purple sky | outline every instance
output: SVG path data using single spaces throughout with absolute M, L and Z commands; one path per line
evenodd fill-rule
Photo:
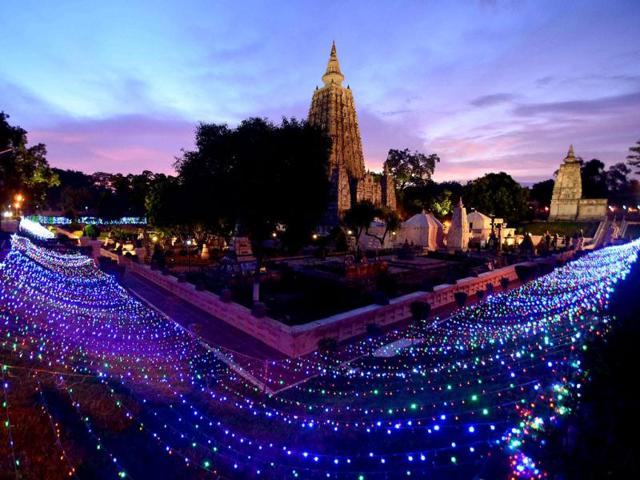
M 235 123 L 249 116 L 267 116 L 277 121 L 282 115 L 306 117 L 314 87 L 320 85 L 332 41 L 336 41 L 342 70 L 356 98 L 367 167 L 378 171 L 389 148 L 410 148 L 441 155 L 436 180 L 466 180 L 487 172 L 504 170 L 523 182 L 550 178 L 572 142 L 578 155 L 586 159 L 597 157 L 609 164 L 624 160 L 628 148 L 640 138 L 640 1 L 442 1 L 388 2 L 354 1 L 123 1 L 93 2 L 64 0 L 59 2 L 4 0 L 0 9 L 0 108 L 12 116 L 11 120 L 29 131 L 30 141 L 47 143 L 51 165 L 88 171 L 139 172 L 144 169 L 167 172 L 182 148 L 192 148 L 194 127 L 198 121 Z

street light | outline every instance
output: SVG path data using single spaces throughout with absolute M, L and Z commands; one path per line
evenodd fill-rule
M 190 247 L 192 243 L 191 239 L 188 239 L 186 243 L 187 243 L 187 250 L 188 268 L 188 273 L 190 273 Z
M 17 193 L 19 194 L 14 195 L 14 202 L 13 206 L 19 215 L 22 208 L 22 204 L 25 198 L 21 193 Z

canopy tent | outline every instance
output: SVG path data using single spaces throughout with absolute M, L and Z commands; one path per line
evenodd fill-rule
M 410 244 L 424 247 L 428 250 L 433 251 L 443 247 L 444 230 L 442 223 L 435 218 L 432 214 L 428 213 L 423 212 L 415 215 L 410 218 L 402 224 L 402 228 L 400 234 L 400 240 L 404 243 L 405 241 Z

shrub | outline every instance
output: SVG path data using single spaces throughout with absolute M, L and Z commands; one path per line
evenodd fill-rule
M 252 315 L 258 318 L 261 318 L 265 316 L 267 311 L 266 306 L 264 303 L 260 302 L 255 302 L 252 307 L 252 312 L 251 310 Z
M 100 235 L 100 231 L 96 225 L 90 224 L 88 224 L 84 227 L 83 232 L 84 236 L 86 236 L 92 239 L 92 240 L 96 240 L 99 236 Z
M 420 301 L 415 301 L 410 304 L 410 310 L 412 315 L 412 319 L 416 322 L 418 322 L 425 319 L 429 316 L 431 308 L 430 304 L 428 302 Z
M 484 298 L 485 292 L 484 290 L 477 290 L 476 292 L 476 296 L 478 300 L 482 300 Z
M 379 336 L 382 332 L 382 331 L 381 327 L 377 324 L 373 323 L 370 323 L 366 325 L 366 330 L 367 336 L 372 337 Z
M 326 337 L 318 340 L 318 348 L 321 352 L 325 353 L 329 353 L 337 351 L 338 344 L 337 340 L 332 337 Z
M 468 297 L 468 294 L 465 292 L 463 292 L 459 291 L 461 292 L 456 292 L 454 293 L 454 297 L 456 302 L 459 307 L 463 307 L 465 304 Z
M 504 290 L 506 290 L 508 288 L 509 284 L 509 279 L 505 277 L 502 277 L 500 280 L 500 284 L 503 289 Z
M 515 268 L 516 275 L 517 275 L 519 280 L 523 283 L 527 282 L 535 276 L 537 270 L 537 266 L 532 264 L 524 264 L 520 265 L 516 265 Z

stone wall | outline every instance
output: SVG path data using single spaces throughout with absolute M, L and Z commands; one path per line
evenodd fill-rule
M 604 219 L 607 215 L 608 204 L 607 199 L 580 199 L 578 205 L 577 220 L 581 221 L 598 220 L 598 221 Z
M 428 302 L 433 309 L 454 303 L 455 292 L 465 292 L 470 296 L 479 290 L 485 290 L 489 283 L 499 287 L 501 278 L 505 277 L 512 281 L 517 279 L 514 265 L 483 273 L 476 277 L 469 277 L 458 280 L 455 284 L 445 284 L 434 287 L 433 292 L 416 292 L 390 300 L 390 305 L 370 305 L 366 306 L 302 325 L 289 326 L 268 317 L 258 318 L 252 315 L 249 309 L 239 304 L 225 302 L 212 292 L 196 290 L 195 286 L 186 282 L 180 282 L 175 276 L 167 275 L 103 249 L 102 255 L 116 260 L 128 269 L 191 304 L 249 334 L 275 349 L 291 357 L 297 357 L 315 351 L 320 340 L 324 338 L 333 338 L 341 342 L 366 333 L 367 325 L 374 324 L 385 326 L 399 322 L 410 317 L 410 306 L 413 301 L 419 300 Z M 556 256 L 557 261 L 567 261 L 574 252 L 567 252 Z
M 212 292 L 197 290 L 193 284 L 186 282 L 181 282 L 175 277 L 171 275 L 165 275 L 156 270 L 152 270 L 149 266 L 137 263 L 118 255 L 118 264 L 125 266 L 127 270 L 138 275 L 215 317 L 224 321 L 262 341 L 266 344 L 290 356 L 294 350 L 291 343 L 290 327 L 268 317 L 258 318 L 252 315 L 249 309 L 239 304 L 231 302 L 225 302 Z M 110 255 L 104 255 L 112 258 L 112 252 L 106 252 Z
M 366 173 L 363 178 L 357 180 L 356 197 L 357 202 L 365 201 L 365 200 L 369 201 L 375 205 L 378 206 L 382 205 L 382 188 L 379 179 L 374 175 L 370 173 Z

